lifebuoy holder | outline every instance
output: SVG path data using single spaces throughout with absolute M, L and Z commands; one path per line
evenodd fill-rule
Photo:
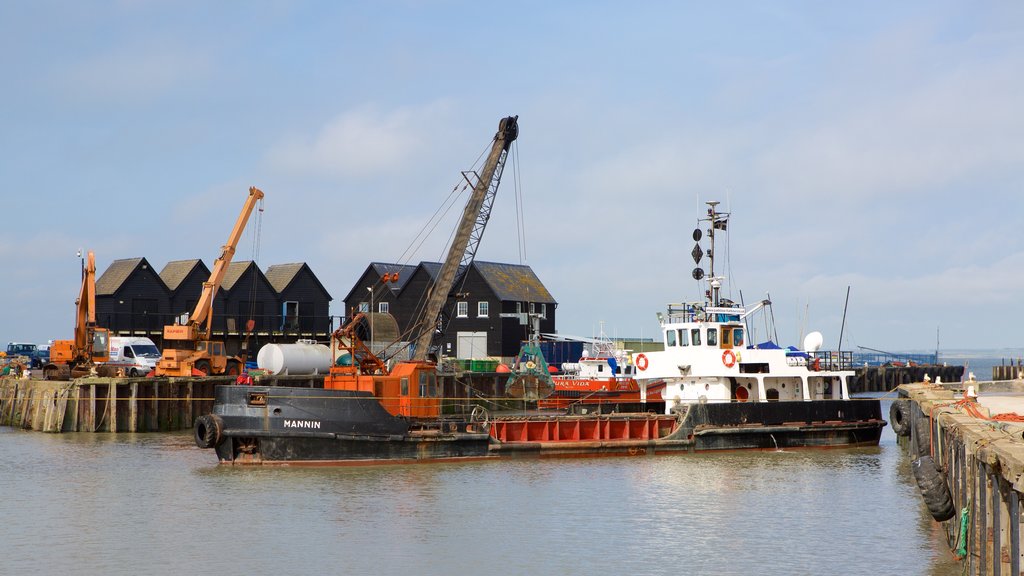
M 731 368 L 735 365 L 736 361 L 736 356 L 732 350 L 725 350 L 722 355 L 722 362 L 726 368 Z
M 636 366 L 638 370 L 643 371 L 647 369 L 649 363 L 646 355 L 642 353 L 636 357 Z

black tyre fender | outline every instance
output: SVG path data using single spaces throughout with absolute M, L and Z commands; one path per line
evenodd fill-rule
M 911 444 L 915 457 L 931 456 L 931 419 L 926 415 L 922 413 L 912 420 L 912 437 L 916 442 Z
M 951 494 L 943 473 L 938 469 L 930 456 L 921 456 L 912 463 L 912 469 L 923 499 L 934 520 L 942 522 L 952 519 L 956 514 Z
M 911 435 L 910 419 L 909 400 L 903 399 L 897 399 L 892 402 L 889 413 L 889 423 L 896 435 L 906 437 Z
M 209 414 L 197 417 L 194 428 L 194 437 L 196 445 L 200 448 L 213 448 L 219 445 L 223 440 L 223 421 L 219 416 Z

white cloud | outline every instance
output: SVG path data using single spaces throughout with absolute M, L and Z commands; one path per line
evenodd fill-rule
M 119 103 L 147 100 L 181 90 L 208 76 L 214 68 L 208 52 L 193 43 L 185 44 L 151 38 L 119 45 L 112 49 L 87 56 L 77 61 L 64 71 L 60 77 L 61 91 L 69 100 L 80 99 Z
M 385 111 L 374 105 L 366 105 L 346 111 L 324 123 L 314 135 L 293 135 L 272 147 L 267 155 L 268 163 L 281 170 L 298 173 L 311 173 L 330 176 L 364 178 L 401 170 L 412 159 L 427 152 L 436 143 L 436 136 L 446 122 L 450 122 L 451 106 L 444 100 L 421 106 L 407 106 Z

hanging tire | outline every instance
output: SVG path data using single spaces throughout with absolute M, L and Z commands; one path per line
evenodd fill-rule
M 912 443 L 912 448 L 916 457 L 931 456 L 931 422 L 928 416 L 922 413 L 915 418 L 912 423 L 912 437 L 916 441 Z
M 894 433 L 899 436 L 907 437 L 911 435 L 910 420 L 909 400 L 901 399 L 897 399 L 892 402 L 889 413 L 889 423 Z
M 923 456 L 912 462 L 912 469 L 923 499 L 933 518 L 940 522 L 949 520 L 955 516 L 955 510 L 950 491 L 943 474 L 936 466 L 931 456 Z
M 194 428 L 194 439 L 197 446 L 204 449 L 217 447 L 223 440 L 222 432 L 223 428 L 223 424 L 222 419 L 218 416 L 210 414 L 197 417 Z

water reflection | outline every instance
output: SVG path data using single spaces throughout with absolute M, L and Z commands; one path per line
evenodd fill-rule
M 4 497 L 5 534 L 0 543 L 5 573 L 36 572 L 44 549 L 47 571 L 83 574 L 191 573 L 242 574 L 262 573 L 591 574 L 613 571 L 643 574 L 959 574 L 909 478 L 908 460 L 888 429 L 879 448 L 552 460 L 528 460 L 355 468 L 228 468 L 212 463 L 210 452 L 193 448 L 190 435 L 100 434 L 52 435 L 0 429 L 0 492 Z

